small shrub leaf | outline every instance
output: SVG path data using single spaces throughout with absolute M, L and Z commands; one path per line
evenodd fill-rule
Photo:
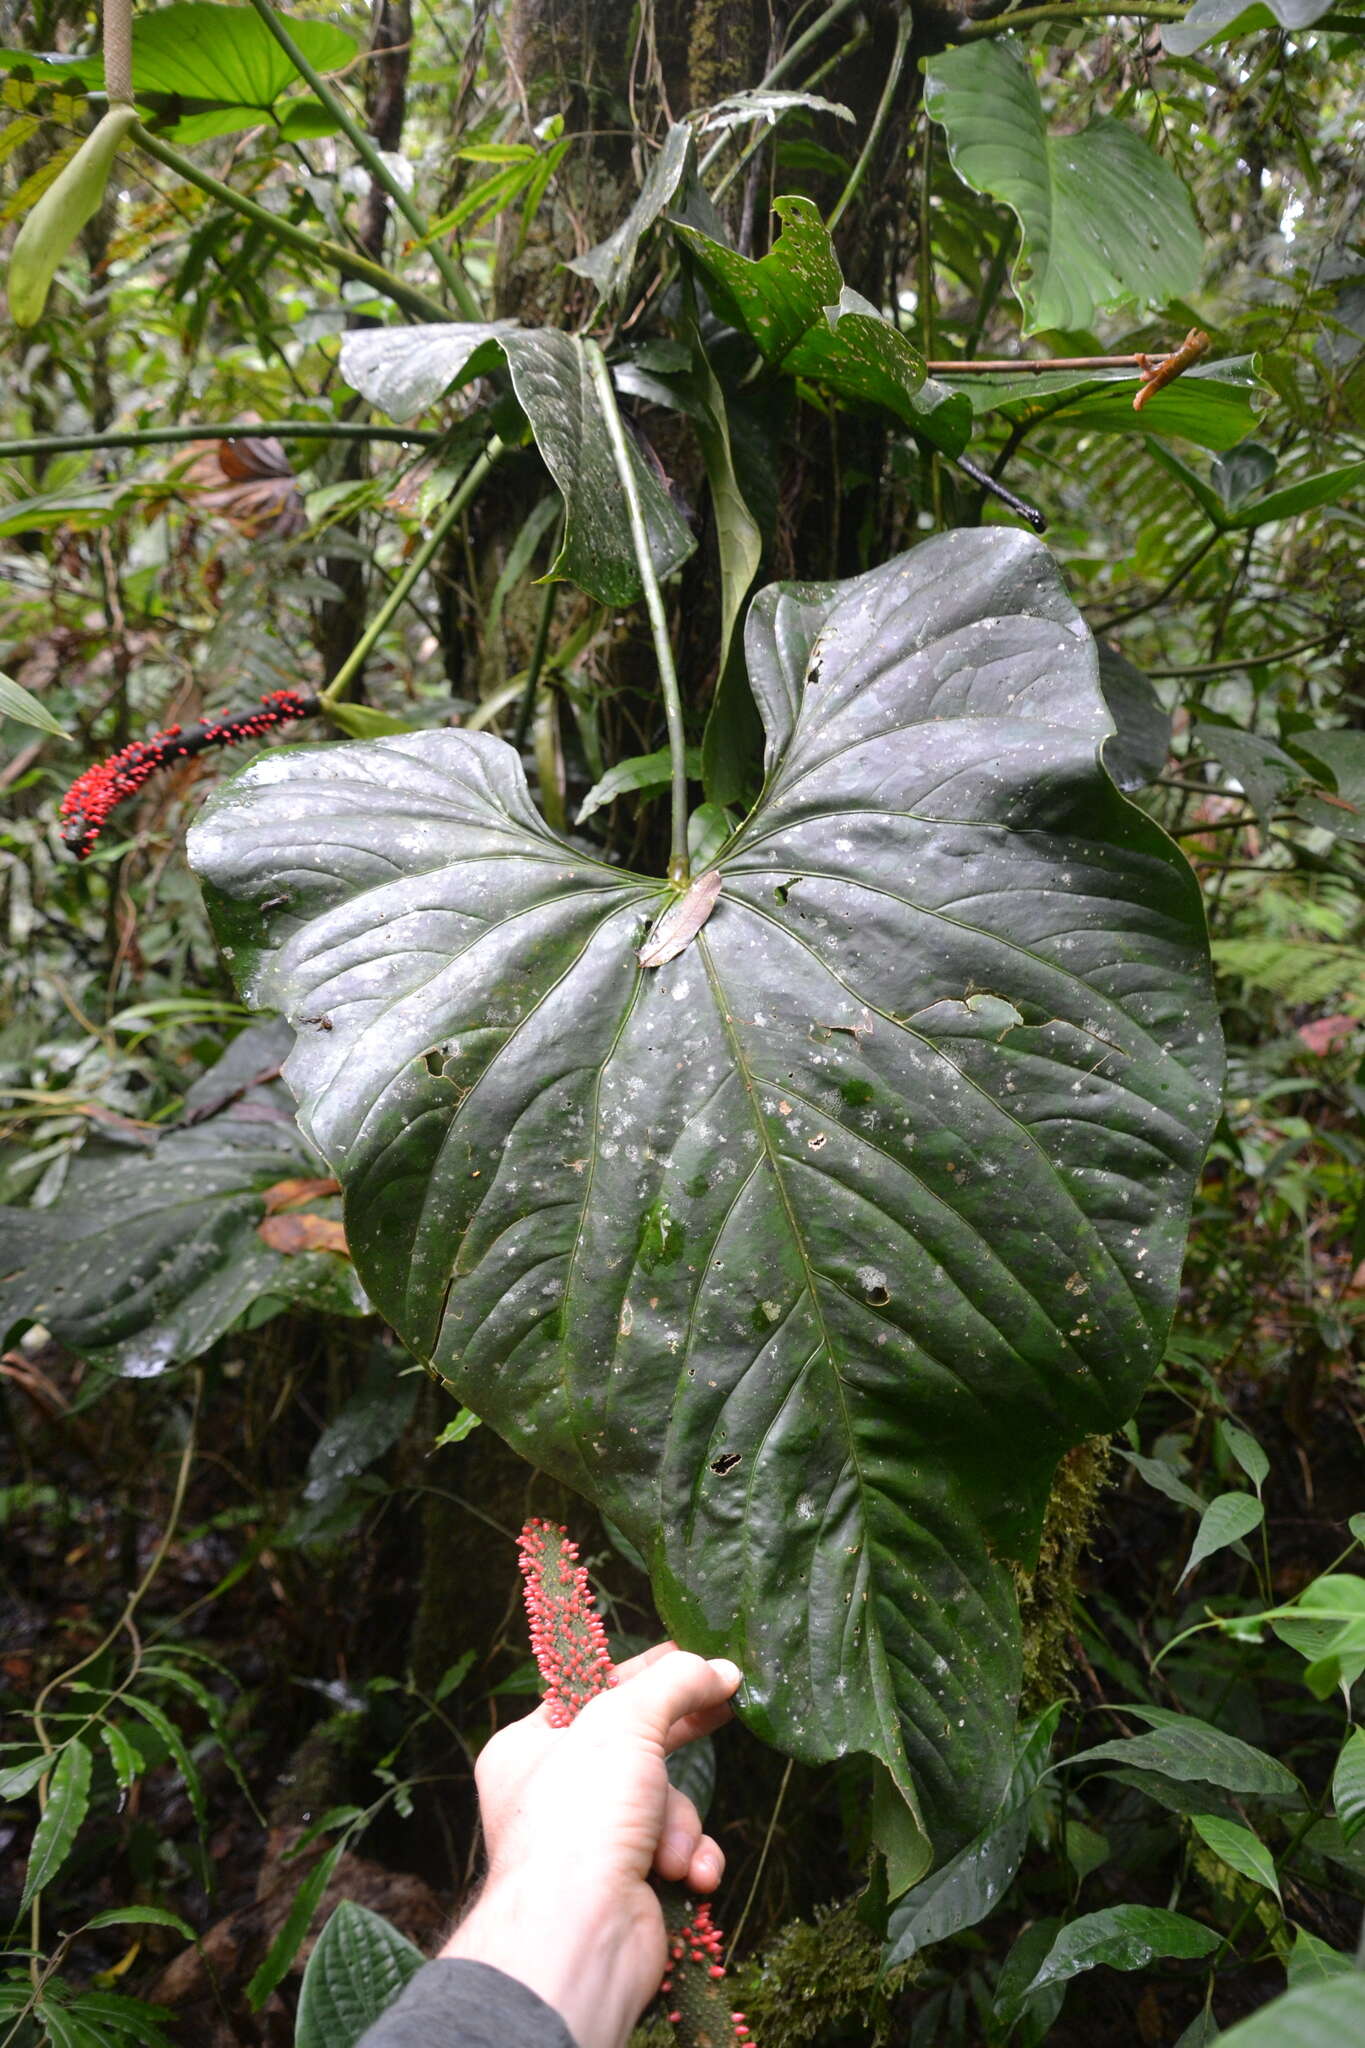
M 387 2009 L 423 1962 L 420 1951 L 381 1916 L 353 1902 L 344 1900 L 328 1919 L 310 1957 L 301 1985 L 294 2048 L 352 2048 L 369 2026 Z
M 63 1749 L 52 1772 L 46 1805 L 34 1834 L 20 1904 L 21 1913 L 46 1887 L 64 1864 L 88 1808 L 93 1755 L 81 1740 L 73 1740 Z

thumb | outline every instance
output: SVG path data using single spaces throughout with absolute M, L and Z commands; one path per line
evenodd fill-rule
M 721 1706 L 738 1688 L 742 1675 L 735 1664 L 724 1657 L 710 1660 L 676 1649 L 658 1658 L 624 1683 L 590 1701 L 579 1717 L 580 1724 L 591 1716 L 599 1735 L 610 1728 L 624 1735 L 628 1731 L 655 1741 L 663 1749 L 670 1730 L 678 1720 Z

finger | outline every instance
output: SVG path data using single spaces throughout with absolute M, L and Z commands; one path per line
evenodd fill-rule
M 670 1786 L 667 1794 L 659 1842 L 654 1859 L 655 1868 L 662 1877 L 678 1882 L 685 1880 L 702 1839 L 702 1826 L 700 1816 L 693 1802 L 679 1790 Z
M 683 1716 L 670 1730 L 665 1740 L 666 1753 L 670 1754 L 690 1742 L 713 1732 L 733 1718 L 732 1708 L 727 1701 L 698 1713 Z
M 660 1749 L 675 1722 L 723 1704 L 738 1687 L 742 1675 L 734 1664 L 724 1659 L 707 1660 L 682 1650 L 673 1650 L 649 1665 L 630 1681 L 589 1701 L 580 1718 L 598 1729 L 637 1733 L 658 1742 Z
M 618 1683 L 634 1677 L 677 1647 L 671 1640 L 665 1640 L 615 1666 Z
M 685 1879 L 689 1889 L 696 1892 L 707 1893 L 714 1891 L 720 1882 L 725 1866 L 725 1856 L 718 1843 L 708 1836 L 702 1835 L 693 1852 Z

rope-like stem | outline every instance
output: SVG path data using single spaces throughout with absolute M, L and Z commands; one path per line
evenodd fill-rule
M 293 249 L 323 266 L 365 283 L 423 322 L 444 322 L 447 318 L 447 307 L 399 279 L 381 265 L 337 243 L 313 235 L 221 181 L 161 137 L 153 135 L 139 121 L 129 132 L 141 149 L 183 179 Z
M 267 0 L 250 0 L 251 6 L 312 93 L 321 101 L 419 240 L 430 247 L 432 258 L 466 321 L 482 322 L 484 311 L 460 266 L 438 242 L 428 242 L 428 223 L 399 178 L 394 173 L 365 127 L 357 120 L 341 94 L 317 71 Z
M 1175 21 L 1183 19 L 1188 9 L 1182 0 L 1172 5 L 1160 0 L 1156 4 L 1132 5 L 1113 4 L 1113 0 L 1050 0 L 1050 4 L 1022 8 L 985 20 L 962 23 L 955 32 L 955 40 L 965 42 L 1012 32 L 1017 29 L 1048 21 L 1076 22 L 1098 18 L 1124 18 Z
M 61 453 L 188 444 L 203 441 L 259 438 L 372 441 L 429 446 L 445 438 L 439 430 L 345 421 L 281 420 L 274 421 L 184 424 L 172 426 L 121 429 L 99 432 L 38 436 L 0 441 L 0 460 L 57 455 Z
M 132 76 L 132 0 L 104 0 L 102 26 L 103 65 L 105 90 L 110 105 L 133 103 Z
M 912 10 L 907 6 L 898 19 L 895 44 L 886 81 L 865 142 L 847 182 L 826 223 L 831 234 L 860 189 L 888 120 L 900 80 L 913 23 Z
M 671 832 L 668 880 L 681 888 L 689 879 L 690 869 L 687 838 L 688 798 L 683 710 L 662 595 L 657 578 L 637 482 L 605 357 L 596 341 L 586 340 L 584 345 L 595 390 L 603 414 L 620 483 L 626 501 L 635 554 L 656 653 L 667 726 L 671 768 Z
M 365 664 L 371 652 L 439 550 L 454 525 L 483 484 L 504 448 L 495 435 L 473 464 L 441 512 L 425 541 L 420 545 L 351 652 L 319 698 L 319 707 L 324 713 L 342 698 Z

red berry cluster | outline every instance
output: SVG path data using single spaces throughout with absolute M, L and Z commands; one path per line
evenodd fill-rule
M 260 738 L 275 726 L 314 715 L 318 707 L 317 697 L 293 690 L 276 690 L 261 697 L 260 709 L 225 718 L 210 718 L 189 727 L 173 725 L 142 740 L 135 741 L 82 773 L 65 793 L 60 809 L 63 843 L 81 860 L 89 856 L 115 807 L 136 794 L 155 773 L 195 754 Z
M 554 1726 L 568 1726 L 588 1700 L 617 1683 L 605 1636 L 578 1549 L 563 1527 L 538 1518 L 525 1523 L 518 1544 L 533 1651 L 545 1689 L 549 1718 Z M 690 2048 L 752 2045 L 744 2013 L 726 2014 L 718 1982 L 724 1979 L 721 1936 L 707 1904 L 693 1903 L 682 1886 L 656 1881 L 669 1933 L 669 1956 L 661 1989 L 670 2019 Z
M 522 1530 L 518 1545 L 533 1652 L 546 1690 L 546 1704 L 551 1725 L 567 1726 L 588 1700 L 617 1683 L 604 1631 L 577 1548 L 562 1527 L 534 1518 Z
M 704 1970 L 710 1980 L 723 1980 L 726 1974 L 722 1960 L 723 1948 L 722 1937 L 712 1918 L 709 1903 L 697 1904 L 669 1943 L 669 1958 L 661 1988 L 661 1995 L 667 2002 L 674 1986 L 674 1973 L 689 1964 Z M 741 2043 L 751 2040 L 745 2014 L 737 2011 L 729 2014 L 735 2040 Z M 669 2010 L 666 2016 L 672 2024 L 679 2025 L 684 2017 L 680 2010 Z

